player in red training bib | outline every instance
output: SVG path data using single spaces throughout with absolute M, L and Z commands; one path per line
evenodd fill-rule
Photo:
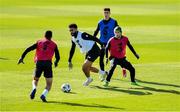
M 134 85 L 138 85 L 135 80 L 135 70 L 131 63 L 126 60 L 126 47 L 127 45 L 136 57 L 138 59 L 139 59 L 139 55 L 137 54 L 132 46 L 129 41 L 127 37 L 122 35 L 122 31 L 120 27 L 118 26 L 114 28 L 114 32 L 115 36 L 109 40 L 107 45 L 106 48 L 106 63 L 108 63 L 108 49 L 110 53 L 110 59 L 109 57 L 111 63 L 111 67 L 110 69 L 104 85 L 104 86 L 108 86 L 111 78 L 115 69 L 117 65 L 119 65 L 123 68 L 125 68 L 130 71 L 131 80 L 131 84 Z
M 32 90 L 30 96 L 31 99 L 34 99 L 36 91 L 36 88 L 38 84 L 39 79 L 42 73 L 43 72 L 44 72 L 44 76 L 46 79 L 46 86 L 41 96 L 40 97 L 43 102 L 47 102 L 46 99 L 46 97 L 51 88 L 52 84 L 52 79 L 53 75 L 52 68 L 52 59 L 55 52 L 55 57 L 56 59 L 54 63 L 55 67 L 59 66 L 58 65 L 59 59 L 60 61 L 60 56 L 58 48 L 55 42 L 51 40 L 52 36 L 52 32 L 50 31 L 46 31 L 45 36 L 45 37 L 40 40 L 36 41 L 38 42 L 34 44 L 26 49 L 23 53 L 20 59 L 19 60 L 18 64 L 23 63 L 24 63 L 23 60 L 28 52 L 29 52 L 36 49 L 36 53 L 34 59 L 34 60 L 36 64 L 35 73 L 33 77 L 32 86 Z

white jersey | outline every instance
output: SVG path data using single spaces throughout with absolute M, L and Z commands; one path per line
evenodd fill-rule
M 72 41 L 80 48 L 80 52 L 84 54 L 91 50 L 93 46 L 95 43 L 95 41 L 89 40 L 84 40 L 82 37 L 82 32 L 79 32 L 79 30 L 76 39 L 73 35 L 72 37 Z

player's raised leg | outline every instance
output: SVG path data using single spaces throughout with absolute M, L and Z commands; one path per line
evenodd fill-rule
M 95 67 L 91 67 L 90 70 L 90 71 L 95 73 L 99 73 L 99 77 L 102 83 L 103 80 L 104 81 L 108 73 L 108 72 L 100 70 Z
M 95 73 L 99 73 L 99 69 L 95 68 L 97 67 L 92 67 L 91 65 L 90 70 L 90 71 Z

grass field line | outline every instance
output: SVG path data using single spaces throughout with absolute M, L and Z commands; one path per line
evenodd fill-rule
M 131 5 L 133 4 L 127 5 L 122 4 L 124 5 L 118 4 L 120 5 L 110 5 L 111 8 L 114 14 L 123 14 L 128 15 L 126 14 L 137 15 L 150 15 L 173 14 L 178 14 L 179 12 L 177 11 L 178 5 L 179 4 L 169 4 L 168 6 L 165 4 L 158 5 L 154 4 L 153 5 L 145 4 L 139 5 L 141 4 Z M 10 11 L 14 9 L 15 9 L 20 12 L 22 12 L 22 10 L 17 10 L 19 9 L 23 9 L 28 11 L 29 10 L 33 10 L 35 9 L 39 11 L 43 11 L 48 10 L 48 12 L 51 11 L 55 12 L 59 12 L 65 14 L 63 15 L 68 15 L 70 13 L 75 12 L 81 12 L 80 15 L 87 15 L 89 13 L 93 13 L 93 15 L 96 15 L 101 14 L 101 8 L 102 10 L 104 6 L 90 5 L 63 5 L 65 6 L 57 5 L 53 6 L 47 5 L 49 6 L 44 5 L 46 6 L 24 6 L 8 7 L 4 7 L 1 9 L 8 9 L 5 11 Z M 63 13 L 64 11 L 69 12 L 66 14 Z M 94 10 L 89 10 L 89 9 L 93 9 Z M 74 9 L 72 12 L 72 8 Z M 2 12 L 4 11 L 6 10 L 2 10 Z M 120 10 L 122 11 L 119 11 Z M 140 13 L 137 13 L 138 12 Z

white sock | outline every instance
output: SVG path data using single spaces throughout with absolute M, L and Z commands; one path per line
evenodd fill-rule
M 99 70 L 99 74 L 104 75 L 105 73 L 105 71 L 101 70 Z
M 46 97 L 48 93 L 48 91 L 49 90 L 45 89 L 44 90 L 42 93 L 42 95 L 44 95 Z
M 36 89 L 35 80 L 33 80 L 32 83 L 32 88 L 33 90 Z
M 87 77 L 87 80 L 90 80 L 91 78 L 92 77 Z

